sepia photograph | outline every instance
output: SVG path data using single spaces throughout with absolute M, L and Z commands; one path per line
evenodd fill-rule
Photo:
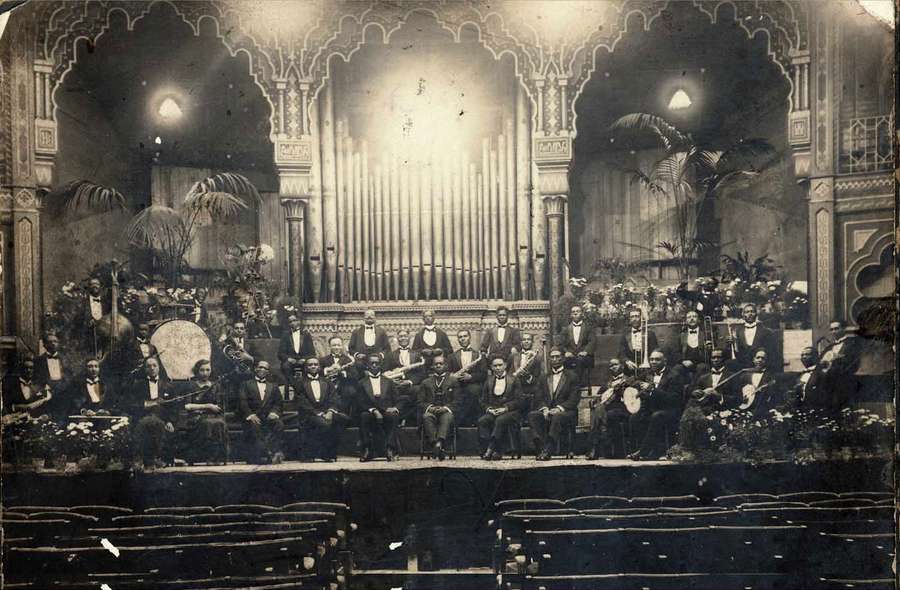
M 0 590 L 893 590 L 897 588 L 896 393 L 898 185 L 897 0 L 0 0 Z

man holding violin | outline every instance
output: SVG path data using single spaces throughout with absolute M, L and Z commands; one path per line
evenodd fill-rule
M 160 376 L 160 364 L 156 357 L 150 356 L 143 361 L 143 375 L 133 381 L 127 395 L 127 400 L 123 400 L 123 405 L 127 406 L 127 413 L 134 428 L 134 438 L 136 449 L 143 461 L 144 468 L 149 469 L 160 467 L 173 460 L 173 451 L 171 438 L 175 431 L 173 423 L 177 413 L 173 404 L 168 403 L 174 396 L 170 382 Z

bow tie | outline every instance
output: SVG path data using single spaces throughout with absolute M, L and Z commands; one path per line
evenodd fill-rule
M 267 382 L 265 379 L 261 379 L 257 378 L 256 381 L 257 383 L 264 384 Z
M 374 330 L 374 326 L 365 326 L 365 330 L 368 331 L 372 331 Z
M 633 328 L 632 331 L 632 333 L 637 334 L 642 332 L 641 328 Z
M 369 378 L 371 379 L 375 379 L 380 377 L 380 372 L 374 374 L 370 372 L 369 374 Z
M 689 329 L 688 332 L 690 334 L 698 334 L 699 330 L 700 329 L 693 328 L 695 329 Z
M 20 383 L 24 385 L 30 386 L 32 383 L 32 381 L 30 379 L 26 381 L 26 380 L 20 378 Z
M 666 369 L 664 369 L 655 373 L 656 376 L 662 376 L 665 370 Z
M 581 327 L 583 323 L 584 322 L 574 323 L 574 322 L 571 324 L 573 328 L 576 327 Z
M 401 347 L 397 350 L 399 351 L 404 352 L 410 352 L 410 349 L 407 347 Z
M 143 344 L 144 344 L 147 342 L 146 339 L 138 337 L 136 339 L 138 343 Z
M 88 378 L 87 380 L 86 378 L 86 383 L 90 385 L 94 385 L 98 382 L 97 379 L 92 379 Z
M 757 323 L 755 321 L 753 324 L 749 324 L 745 323 L 744 327 L 746 328 L 744 329 L 753 329 L 757 327 Z
M 150 383 L 154 383 L 154 384 L 158 383 L 158 379 L 149 378 L 146 380 Z
M 557 370 L 553 370 L 552 373 L 554 375 L 558 375 L 562 374 L 563 370 L 561 369 Z
M 712 369 L 711 372 L 713 374 L 719 375 L 723 373 L 724 371 L 724 369 L 720 369 L 716 370 L 717 369 Z
M 498 377 L 495 378 L 496 381 L 504 381 L 506 378 L 505 374 L 504 376 Z
M 459 349 L 462 352 L 471 352 L 471 348 L 467 347 Z
M 307 376 L 307 379 L 310 381 L 317 381 L 318 383 L 319 377 L 318 375 L 317 375 L 315 376 Z
M 427 331 L 434 332 L 435 330 L 435 328 L 433 327 L 425 327 L 424 330 Z
M 59 354 L 57 353 L 48 353 L 47 356 L 48 359 L 57 359 L 59 356 Z
M 93 302 L 100 302 L 101 298 L 98 296 L 90 296 L 90 300 Z

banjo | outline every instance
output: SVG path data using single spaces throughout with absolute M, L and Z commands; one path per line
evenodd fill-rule
M 621 393 L 621 399 L 627 411 L 631 414 L 637 413 L 641 407 L 641 401 L 638 389 L 628 385 Z M 600 405 L 607 405 L 617 398 L 617 386 L 609 388 L 601 394 L 600 401 Z
M 746 384 L 741 388 L 742 398 L 742 402 L 739 406 L 739 409 L 744 410 L 748 409 L 753 406 L 758 395 L 763 391 L 777 382 L 775 381 L 771 381 L 758 388 L 751 384 Z

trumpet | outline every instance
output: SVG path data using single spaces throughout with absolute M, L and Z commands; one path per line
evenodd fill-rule
M 731 352 L 732 358 L 737 359 L 738 355 L 737 346 L 736 333 L 734 327 L 737 322 L 726 320 L 727 324 L 728 331 L 729 337 L 731 341 Z

